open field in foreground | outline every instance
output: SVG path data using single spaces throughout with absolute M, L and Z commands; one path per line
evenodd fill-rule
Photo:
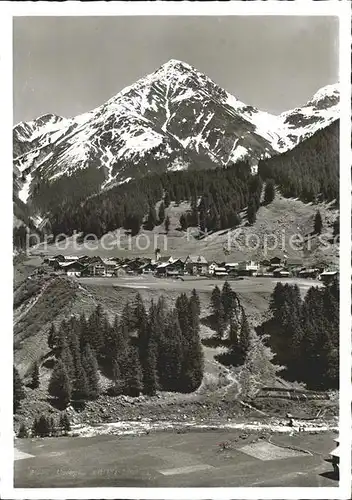
M 251 435 L 242 431 L 215 430 L 204 432 L 192 431 L 178 434 L 174 432 L 163 432 L 140 436 L 98 436 L 86 438 L 78 437 L 16 440 L 15 471 L 15 487 L 209 487 L 288 486 L 336 487 L 339 482 L 333 477 L 331 464 L 326 461 L 332 448 L 335 435 L 331 432 L 315 434 L 300 433 L 292 436 L 275 434 L 263 437 Z M 222 451 L 219 442 L 229 442 L 229 448 Z
M 179 279 L 163 278 L 157 278 L 153 276 L 130 276 L 126 277 L 118 277 L 114 278 L 98 277 L 79 278 L 78 280 L 81 284 L 88 285 L 101 285 L 119 287 L 123 287 L 135 289 L 175 291 L 179 293 L 190 291 L 194 288 L 199 292 L 211 292 L 217 284 L 221 288 L 225 280 L 216 279 L 185 277 L 183 281 Z M 297 284 L 303 295 L 311 286 L 323 286 L 322 282 L 315 280 L 294 278 L 282 279 L 267 277 L 268 278 L 254 277 L 245 277 L 241 280 L 230 280 L 232 289 L 238 293 L 271 293 L 279 280 L 283 283 Z

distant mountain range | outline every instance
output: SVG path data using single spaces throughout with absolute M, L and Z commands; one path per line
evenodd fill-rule
M 218 86 L 209 78 L 184 62 L 171 60 L 154 72 L 121 91 L 104 104 L 91 111 L 73 118 L 65 118 L 50 114 L 42 116 L 32 121 L 19 123 L 13 129 L 14 179 L 14 197 L 29 206 L 33 205 L 33 212 L 40 213 L 40 195 L 44 185 L 47 193 L 64 179 L 74 178 L 79 186 L 84 184 L 87 195 L 98 193 L 113 186 L 150 173 L 190 169 L 206 169 L 226 166 L 239 160 L 248 159 L 254 167 L 260 160 L 289 150 L 339 118 L 339 84 L 326 86 L 317 92 L 310 101 L 303 106 L 275 116 L 245 104 Z

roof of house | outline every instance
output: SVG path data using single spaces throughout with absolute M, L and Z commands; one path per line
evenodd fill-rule
M 269 259 L 270 262 L 274 260 L 278 260 L 281 261 L 282 259 L 282 257 L 277 255 L 274 256 Z
M 59 263 L 59 266 L 63 268 L 66 268 L 70 266 L 77 266 L 83 269 L 85 267 L 82 263 L 75 261 L 71 262 L 63 262 Z
M 158 260 L 158 262 L 165 263 L 165 262 L 169 262 L 172 257 L 170 256 L 162 256 L 164 257 L 160 257 Z
M 157 269 L 160 269 L 165 268 L 171 264 L 168 262 L 164 262 L 162 263 L 157 266 Z
M 116 262 L 112 260 L 103 260 L 103 262 L 105 265 L 116 266 Z
M 190 262 L 196 264 L 208 264 L 208 263 L 204 256 L 194 255 L 189 255 L 186 260 L 186 262 Z
M 150 262 L 149 262 L 142 264 L 139 268 L 139 269 L 143 269 L 147 267 L 155 267 L 156 265 L 157 264 Z
M 288 260 L 287 258 L 286 264 L 289 265 L 302 265 L 302 259 L 298 258 L 289 258 Z

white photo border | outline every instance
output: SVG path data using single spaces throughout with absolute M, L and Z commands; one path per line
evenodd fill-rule
M 3 257 L 6 261 L 0 282 L 3 317 L 1 360 L 2 372 L 2 390 L 0 420 L 1 424 L 0 490 L 2 498 L 13 499 L 133 499 L 220 499 L 319 499 L 323 498 L 345 499 L 351 497 L 351 271 L 351 54 L 351 7 L 349 1 L 331 0 L 327 2 L 297 0 L 293 2 L 147 2 L 0 2 L 0 110 L 1 129 L 0 140 L 2 156 L 0 207 L 5 215 L 2 222 L 9 236 L 3 243 Z M 13 457 L 12 367 L 13 361 L 12 319 L 12 298 L 11 294 L 13 277 L 12 264 L 12 171 L 12 127 L 13 123 L 12 56 L 12 29 L 13 17 L 20 16 L 118 16 L 122 15 L 155 16 L 165 15 L 202 16 L 238 15 L 247 16 L 269 15 L 274 16 L 335 16 L 339 18 L 341 107 L 340 132 L 340 214 L 341 226 L 340 249 L 340 422 L 341 450 L 340 481 L 338 487 L 282 488 L 121 488 L 34 488 L 26 489 L 13 487 Z

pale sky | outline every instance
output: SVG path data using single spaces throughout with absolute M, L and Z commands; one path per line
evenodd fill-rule
M 124 88 L 171 59 L 178 59 L 189 63 L 245 103 L 275 114 L 304 104 L 321 87 L 338 81 L 338 17 L 286 16 L 225 16 L 221 17 L 197 16 L 143 16 L 111 17 L 18 17 L 14 19 L 14 123 L 30 120 L 48 112 L 69 117 L 88 111 L 100 105 Z

